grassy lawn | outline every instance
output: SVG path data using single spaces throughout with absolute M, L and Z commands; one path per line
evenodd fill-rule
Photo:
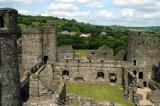
M 110 102 L 122 104 L 122 106 L 134 106 L 134 104 L 133 103 L 128 101 L 124 99 L 122 95 L 123 95 L 121 87 L 117 86 L 112 86 L 104 84 L 78 84 L 68 83 L 67 86 L 67 94 L 74 94 L 78 96 L 86 97 L 94 99 L 98 101 L 110 101 Z
M 88 50 L 75 50 L 75 54 L 83 58 L 83 59 L 87 59 Z

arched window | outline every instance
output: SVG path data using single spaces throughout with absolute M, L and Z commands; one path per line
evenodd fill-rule
M 139 76 L 138 77 L 139 79 L 143 79 L 143 72 L 139 72 Z
M 114 73 L 109 73 L 109 78 L 110 82 L 115 83 L 117 81 L 116 74 Z
M 63 72 L 62 70 L 62 76 L 69 76 L 69 71 L 68 70 L 64 70 Z
M 0 16 L 0 28 L 3 28 L 4 26 L 4 21 L 3 16 Z
M 97 78 L 104 78 L 104 73 L 102 72 L 98 72 L 97 74 Z

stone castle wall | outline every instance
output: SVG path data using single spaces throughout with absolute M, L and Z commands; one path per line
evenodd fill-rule
M 24 73 L 24 75 L 29 72 L 30 72 L 31 69 L 42 61 L 42 42 L 41 44 L 42 40 L 42 36 L 39 36 L 43 33 L 41 31 L 37 29 L 38 30 L 33 30 L 32 28 L 28 28 L 23 32 L 22 39 L 22 73 Z
M 43 46 L 43 58 L 44 60 L 44 56 L 48 56 L 48 60 L 46 60 L 50 63 L 54 63 L 57 59 L 57 47 L 56 43 L 57 45 L 56 40 L 56 26 L 54 24 L 50 23 L 49 22 L 48 26 L 46 26 L 42 27 L 42 42 L 41 42 Z
M 29 28 L 25 29 L 22 35 L 22 71 L 23 71 L 22 73 L 26 74 L 32 70 L 32 68 L 41 63 L 46 63 L 46 62 L 50 63 L 54 63 L 54 61 L 56 61 L 56 43 L 56 33 L 55 26 L 51 25 L 53 26 L 46 26 L 41 29 L 37 29 Z
M 72 82 L 80 82 L 97 83 L 115 83 L 121 85 L 122 85 L 124 78 L 124 74 L 128 72 L 126 71 L 130 71 L 130 64 L 128 62 L 124 62 L 120 61 L 119 62 L 113 61 L 105 61 L 102 63 L 99 61 L 95 62 L 85 61 L 87 62 L 75 60 L 73 61 L 57 63 L 55 65 L 55 71 L 58 71 L 60 75 L 61 75 L 63 79 L 68 80 Z
M 152 79 L 153 76 L 152 75 L 154 71 L 153 68 L 154 64 L 156 66 L 158 66 L 160 59 L 160 38 L 156 37 L 150 36 L 146 34 L 134 31 L 131 31 L 128 35 L 128 41 L 127 54 L 127 58 L 126 56 L 127 61 L 131 62 L 135 68 L 136 73 L 143 72 L 144 80 L 148 80 Z
M 98 50 L 89 50 L 88 55 L 88 59 L 94 59 L 97 60 L 95 59 L 108 60 L 113 60 L 114 58 L 113 54 L 113 50 L 112 49 L 105 46 L 101 46 L 103 47 L 99 47 Z
M 1 22 L 0 31 L 0 98 L 1 96 L 0 105 L 3 106 L 21 106 L 21 95 L 20 90 L 21 92 L 20 85 L 19 74 L 18 63 L 17 46 L 16 42 L 17 38 L 16 36 L 17 20 L 17 16 L 18 12 L 16 10 L 12 9 L 4 8 L 5 9 L 0 9 L 0 24 Z

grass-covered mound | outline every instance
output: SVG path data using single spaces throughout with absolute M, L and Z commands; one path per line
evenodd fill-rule
M 108 101 L 110 102 L 122 104 L 122 106 L 134 106 L 134 104 L 133 103 L 128 101 L 124 99 L 123 95 L 123 91 L 121 87 L 119 86 L 113 86 L 105 84 L 78 84 L 68 83 L 67 86 L 67 94 L 74 94 L 78 96 L 86 97 L 94 99 L 98 101 Z

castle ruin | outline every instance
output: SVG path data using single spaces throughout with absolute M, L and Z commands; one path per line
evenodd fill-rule
M 56 41 L 56 26 L 51 23 L 39 29 L 27 28 L 22 33 L 22 40 L 21 49 L 22 47 L 21 61 L 18 62 L 18 56 L 16 47 L 17 21 L 16 19 L 17 15 L 17 11 L 13 9 L 4 8 L 6 9 L 0 9 L 0 42 L 1 72 L 0 76 L 1 92 L 1 100 L 0 102 L 2 106 L 10 106 L 11 103 L 14 106 L 21 106 L 21 96 L 23 101 L 23 106 L 62 106 L 66 105 L 66 95 L 65 82 L 82 83 L 90 83 L 94 84 L 98 83 L 113 84 L 117 84 L 122 86 L 124 90 L 124 97 L 129 100 L 134 102 L 138 106 L 140 106 L 140 100 L 138 94 L 136 93 L 138 88 L 148 87 L 153 88 L 149 81 L 160 81 L 160 76 L 159 78 L 160 70 L 160 38 L 151 36 L 141 32 L 134 31 L 130 31 L 128 35 L 128 43 L 127 50 L 119 52 L 116 57 L 113 54 L 113 50 L 104 46 L 99 48 L 98 50 L 92 50 L 88 51 L 88 59 L 86 60 L 76 56 L 71 46 L 65 46 L 57 48 Z M 20 79 L 19 81 L 18 64 L 21 66 L 20 68 Z M 99 105 L 102 106 L 109 106 L 107 105 Z M 156 100 L 155 103 L 152 104 L 157 104 Z M 20 89 L 22 91 L 20 94 Z

